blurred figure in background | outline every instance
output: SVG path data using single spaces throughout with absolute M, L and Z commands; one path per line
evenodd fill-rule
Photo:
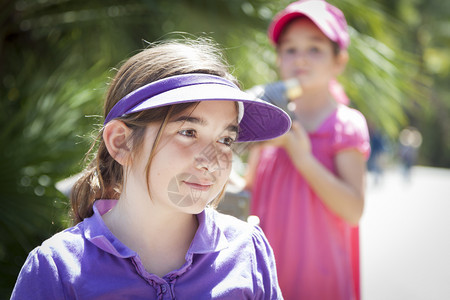
M 374 177 L 374 184 L 379 184 L 384 171 L 384 164 L 383 160 L 384 154 L 387 150 L 387 142 L 382 132 L 373 125 L 371 126 L 369 123 L 370 143 L 371 147 L 371 151 L 370 156 L 367 163 L 368 171 L 372 173 Z
M 343 299 L 359 299 L 359 248 L 358 223 L 363 212 L 366 168 L 366 163 L 370 150 L 369 136 L 365 118 L 360 112 L 341 103 L 349 100 L 335 79 L 345 68 L 348 58 L 349 37 L 345 17 L 339 9 L 322 0 L 306 0 L 292 3 L 274 17 L 269 29 L 269 37 L 276 47 L 280 77 L 285 85 L 274 84 L 259 88 L 257 95 L 279 105 L 289 112 L 294 121 L 290 132 L 270 143 L 255 145 L 250 152 L 246 177 L 247 188 L 251 190 L 251 214 L 259 217 L 261 224 L 274 250 L 280 286 L 285 299 Z
M 411 174 L 411 169 L 417 160 L 418 150 L 422 143 L 422 136 L 420 132 L 415 128 L 410 126 L 404 129 L 400 132 L 399 139 L 399 154 L 402 166 L 403 173 L 405 180 L 409 181 Z

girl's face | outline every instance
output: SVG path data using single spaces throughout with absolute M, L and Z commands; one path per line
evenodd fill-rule
M 155 155 L 151 163 L 148 181 L 150 189 L 150 197 L 153 204 L 193 214 L 201 212 L 209 202 L 215 199 L 221 192 L 230 174 L 232 159 L 232 152 L 231 145 L 237 137 L 237 110 L 235 102 L 229 101 L 201 101 L 194 110 L 190 109 L 183 113 L 172 117 L 167 124 L 155 151 Z M 160 124 L 151 124 L 147 127 L 143 149 L 134 159 L 126 183 L 137 182 L 136 186 L 132 187 L 148 194 L 145 172 L 149 156 Z
M 333 52 L 333 44 L 309 18 L 302 18 L 292 22 L 286 29 L 280 39 L 278 47 L 278 63 L 280 75 L 283 80 L 297 78 L 300 82 L 304 90 L 310 89 L 327 88 L 330 80 L 335 77 L 342 71 L 345 64 L 342 66 L 341 62 Z

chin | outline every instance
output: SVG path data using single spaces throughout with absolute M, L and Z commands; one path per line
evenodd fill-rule
M 183 207 L 185 208 L 181 209 L 187 213 L 195 215 L 200 213 L 206 208 L 208 203 L 211 203 L 207 201 L 199 201 L 193 205 L 188 207 Z

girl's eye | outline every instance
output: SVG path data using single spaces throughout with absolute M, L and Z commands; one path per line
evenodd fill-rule
M 295 54 L 296 53 L 295 48 L 288 48 L 284 51 L 288 54 Z
M 185 129 L 187 130 L 182 130 L 178 131 L 179 134 L 183 136 L 195 138 L 196 136 L 196 131 L 192 129 Z
M 284 53 L 287 54 L 292 55 L 296 54 L 296 49 L 294 47 L 291 47 L 284 49 Z
M 235 140 L 236 139 L 234 139 L 230 137 L 224 137 L 220 139 L 219 138 L 218 142 L 223 144 L 229 147 L 231 147 L 233 144 Z
M 315 54 L 320 53 L 320 49 L 317 47 L 311 47 L 309 50 L 309 52 Z

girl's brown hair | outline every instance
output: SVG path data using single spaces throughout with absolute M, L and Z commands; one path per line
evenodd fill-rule
M 172 76 L 191 73 L 205 73 L 223 77 L 237 84 L 236 79 L 229 73 L 227 64 L 217 46 L 208 40 L 203 39 L 193 40 L 185 39 L 167 41 L 154 44 L 128 59 L 120 68 L 110 84 L 104 104 L 104 116 L 106 116 L 115 104 L 127 94 L 153 81 Z M 102 137 L 103 129 L 101 129 L 97 137 L 87 154 L 88 156 L 98 143 L 98 150 L 72 189 L 71 198 L 72 217 L 75 224 L 93 215 L 93 202 L 98 199 L 118 199 L 122 191 L 123 179 L 123 167 L 110 156 Z M 147 166 L 147 175 L 154 149 L 167 121 L 171 116 L 182 112 L 196 104 L 189 103 L 156 108 L 123 116 L 118 119 L 125 123 L 132 131 L 129 143 L 134 151 L 139 151 L 143 141 L 143 136 L 147 125 L 151 122 L 157 122 L 161 123 Z

